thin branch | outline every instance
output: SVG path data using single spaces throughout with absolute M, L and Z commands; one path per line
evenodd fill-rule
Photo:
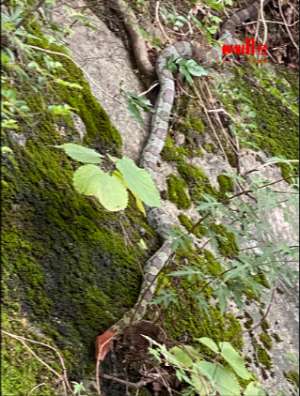
M 271 298 L 267 308 L 265 312 L 259 322 L 253 326 L 247 331 L 250 332 L 254 332 L 252 331 L 259 327 L 266 318 L 268 315 L 270 311 L 271 307 L 272 304 L 275 296 L 276 291 L 276 287 L 274 287 L 272 291 Z
M 284 22 L 284 25 L 289 36 L 291 41 L 296 49 L 298 54 L 299 54 L 299 47 L 295 41 L 291 32 L 289 28 L 286 20 L 282 9 L 281 0 L 278 0 L 278 2 L 280 14 Z
M 169 44 L 170 42 L 171 44 L 171 40 L 170 38 L 167 34 L 161 22 L 159 17 L 159 13 L 160 1 L 158 1 L 156 2 L 155 11 L 155 18 L 158 25 L 163 35 Z
M 107 374 L 103 374 L 102 376 L 104 379 L 108 379 L 113 381 L 127 386 L 135 389 L 139 389 L 154 381 L 154 379 L 142 380 L 138 381 L 140 382 L 134 383 L 130 382 Z
M 20 341 L 22 343 L 27 341 L 28 342 L 38 345 L 43 346 L 50 349 L 56 353 L 59 359 L 63 371 L 63 375 L 61 375 L 49 366 L 49 370 L 54 372 L 55 374 L 59 376 L 59 378 L 63 377 L 63 380 L 71 392 L 72 388 L 68 380 L 67 371 L 66 367 L 64 363 L 64 360 L 62 356 L 58 350 L 52 346 L 48 344 L 30 339 L 25 337 L 19 336 L 8 332 L 4 330 L 1 330 L 3 334 Z M 47 362 L 43 364 L 47 365 Z M 27 348 L 29 348 L 28 345 Z

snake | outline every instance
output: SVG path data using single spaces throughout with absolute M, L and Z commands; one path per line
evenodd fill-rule
M 152 116 L 149 137 L 143 149 L 140 159 L 140 166 L 146 170 L 154 180 L 159 172 L 160 155 L 166 140 L 170 118 L 175 98 L 175 79 L 173 73 L 167 66 L 170 58 L 175 59 L 179 58 L 201 60 L 207 66 L 211 65 L 220 56 L 214 47 L 208 51 L 201 49 L 196 43 L 185 41 L 180 41 L 167 46 L 158 57 L 155 68 L 155 72 L 147 56 L 147 49 L 144 41 L 138 33 L 138 23 L 134 14 L 129 5 L 123 0 L 109 0 L 109 6 L 122 17 L 126 29 L 133 42 L 133 49 L 142 74 L 148 78 L 156 73 L 159 83 L 159 93 L 155 103 L 155 108 Z M 153 227 L 162 240 L 161 246 L 147 261 L 144 267 L 144 274 L 140 293 L 136 304 L 124 314 L 122 318 L 110 327 L 109 333 L 115 336 L 121 334 L 125 328 L 142 320 L 146 313 L 148 305 L 156 291 L 159 274 L 165 267 L 173 253 L 173 240 L 169 233 L 175 224 L 168 214 L 161 208 L 146 207 L 148 223 Z M 218 41 L 222 43 L 232 43 L 235 39 L 235 29 L 248 20 L 252 20 L 257 17 L 261 1 L 255 1 L 246 8 L 233 14 L 221 27 Z M 265 0 L 264 6 L 270 1 Z

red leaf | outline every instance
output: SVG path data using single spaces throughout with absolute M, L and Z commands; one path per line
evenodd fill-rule
M 100 335 L 96 337 L 96 360 L 99 361 L 103 361 L 110 350 L 111 349 L 112 341 L 116 334 L 116 333 L 109 329 Z

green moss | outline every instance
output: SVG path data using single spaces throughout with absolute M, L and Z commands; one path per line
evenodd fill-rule
M 264 332 L 268 332 L 266 331 L 270 329 L 270 326 L 267 320 L 263 320 L 261 323 L 261 327 Z
M 270 356 L 264 348 L 260 347 L 258 347 L 256 351 L 258 362 L 264 366 L 265 368 L 270 369 L 272 368 L 272 361 Z
M 272 333 L 271 335 L 277 343 L 282 342 L 282 340 L 280 336 L 279 337 L 278 333 Z
M 229 176 L 224 174 L 220 174 L 217 178 L 219 185 L 219 190 L 222 197 L 226 197 L 226 193 L 233 193 L 234 191 L 234 184 L 233 179 Z
M 299 388 L 299 373 L 297 371 L 291 370 L 287 372 L 284 372 L 284 374 L 287 380 L 296 387 Z
M 222 314 L 218 308 L 210 303 L 209 300 L 212 295 L 212 289 L 206 283 L 202 276 L 176 277 L 176 278 L 166 276 L 169 271 L 178 270 L 182 266 L 186 266 L 186 261 L 188 260 L 189 265 L 196 269 L 198 268 L 205 274 L 216 276 L 222 272 L 221 266 L 210 252 L 206 250 L 202 252 L 197 251 L 177 252 L 175 263 L 173 268 L 171 267 L 161 276 L 159 289 L 160 291 L 165 288 L 170 292 L 177 294 L 176 304 L 172 304 L 165 310 L 162 306 L 164 318 L 164 326 L 169 336 L 179 340 L 183 334 L 188 335 L 191 341 L 195 338 L 204 336 L 209 337 L 217 341 L 231 341 L 239 350 L 242 346 L 242 330 L 238 319 L 229 313 Z M 205 353 L 209 353 L 204 346 Z M 176 293 L 179 289 L 180 293 Z
M 3 395 L 27 395 L 36 386 L 41 383 L 45 384 L 39 390 L 39 394 L 45 396 L 54 396 L 60 390 L 55 383 L 56 379 L 29 351 L 20 341 L 3 334 L 2 337 L 1 360 L 1 375 L 2 373 L 1 390 Z M 29 330 L 27 319 L 20 315 L 20 307 L 16 305 L 14 313 L 9 315 L 2 311 L 2 328 L 10 333 L 32 339 L 37 339 Z M 61 368 L 55 353 L 46 348 L 27 343 L 38 355 L 45 362 L 58 372 L 60 372 Z M 44 337 L 39 341 L 52 345 L 52 341 Z
M 217 151 L 217 150 L 216 146 L 212 143 L 204 143 L 202 146 L 204 150 L 208 153 L 216 153 Z
M 198 237 L 199 238 L 200 238 L 207 234 L 207 228 L 201 224 L 200 224 L 195 227 L 195 226 L 190 218 L 184 214 L 180 214 L 178 217 L 178 218 L 180 222 L 187 230 L 187 231 L 191 231 L 193 229 L 192 233 Z
M 182 178 L 179 177 L 174 175 L 170 175 L 167 180 L 168 192 L 168 198 L 171 202 L 175 203 L 178 208 L 181 209 L 187 209 L 191 206 L 191 202 L 188 195 L 186 191 L 187 190 L 187 186 L 185 182 Z
M 235 75 L 231 80 L 223 81 L 218 87 L 217 93 L 229 113 L 234 114 L 238 114 L 241 120 L 240 124 L 234 125 L 235 132 L 240 138 L 241 144 L 259 148 L 264 151 L 273 156 L 280 156 L 289 159 L 298 159 L 298 149 L 299 145 L 298 136 L 298 116 L 296 87 L 298 87 L 298 77 L 295 73 L 289 80 L 286 74 L 279 70 L 275 71 L 271 71 L 266 67 L 245 66 L 243 68 L 239 67 L 235 69 Z M 285 164 L 281 168 L 284 177 L 289 177 L 292 171 Z
M 21 123 L 20 131 L 27 139 L 25 147 L 19 146 L 5 130 L 2 142 L 13 150 L 13 161 L 7 157 L 2 163 L 3 211 L 3 223 L 2 236 L 4 243 L 2 252 L 3 268 L 3 308 L 9 320 L 14 320 L 13 306 L 20 305 L 19 320 L 26 314 L 28 321 L 44 332 L 67 358 L 67 363 L 72 362 L 72 378 L 81 378 L 87 370 L 93 369 L 93 346 L 96 335 L 105 330 L 126 312 L 136 301 L 141 283 L 140 266 L 157 247 L 154 232 L 146 222 L 145 218 L 132 205 L 121 215 L 108 212 L 94 199 L 82 196 L 75 191 L 72 184 L 72 175 L 77 166 L 60 150 L 52 147 L 70 141 L 79 142 L 79 137 L 70 117 L 55 118 L 46 110 L 50 104 L 68 102 L 82 119 L 86 127 L 85 144 L 102 152 L 119 153 L 121 142 L 120 135 L 111 124 L 107 115 L 92 95 L 88 85 L 81 72 L 71 61 L 58 56 L 56 58 L 66 67 L 59 77 L 83 86 L 82 91 L 66 89 L 49 81 L 46 91 L 37 84 L 18 81 L 19 90 L 24 93 L 24 99 L 35 118 L 34 123 Z M 36 373 L 41 368 L 34 368 L 28 354 L 14 346 L 6 355 L 5 376 L 13 378 L 11 382 L 15 389 L 24 389 L 12 393 L 16 396 L 21 396 L 28 393 L 38 382 Z M 149 248 L 148 254 L 142 251 L 137 245 L 142 235 Z M 43 41 L 37 45 L 57 50 Z M 67 136 L 61 136 L 57 127 L 63 127 Z M 4 394 L 11 394 L 7 384 Z M 9 331 L 10 327 L 6 322 L 4 329 Z
M 272 367 L 272 361 L 270 356 L 264 347 L 260 345 L 257 341 L 253 335 L 251 338 L 251 340 L 252 344 L 255 351 L 256 358 L 257 362 L 258 365 L 262 365 L 263 367 L 267 369 L 271 369 Z
M 231 258 L 238 255 L 239 251 L 239 250 L 235 237 L 234 233 L 231 232 L 227 230 L 225 226 L 220 224 L 213 224 L 212 223 L 211 228 L 214 232 L 216 235 L 218 246 L 220 252 L 223 256 Z
M 268 333 L 264 332 L 263 332 L 259 334 L 259 338 L 262 343 L 266 349 L 270 350 L 272 347 L 272 339 L 269 335 Z
M 175 143 L 171 136 L 167 136 L 164 147 L 161 154 L 162 159 L 168 162 L 176 162 L 181 160 L 187 156 L 189 151 L 185 148 L 181 147 L 176 147 Z
M 188 185 L 191 198 L 193 202 L 197 204 L 203 198 L 203 194 L 208 194 L 214 196 L 218 196 L 218 192 L 212 187 L 206 174 L 198 167 L 187 163 L 183 161 L 177 162 L 177 169 L 181 176 L 186 181 Z

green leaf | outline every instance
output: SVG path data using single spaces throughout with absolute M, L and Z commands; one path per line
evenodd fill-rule
M 110 211 L 117 211 L 125 209 L 127 207 L 128 199 L 128 194 L 126 189 L 118 178 L 105 173 L 95 165 L 89 164 L 88 165 L 84 165 L 77 169 L 73 176 L 73 183 L 76 190 L 84 195 L 95 196 L 105 208 Z
M 189 355 L 181 348 L 177 346 L 171 348 L 169 352 L 173 354 L 179 363 L 187 368 L 192 366 L 193 365 L 193 361 Z
M 204 377 L 199 375 L 199 374 L 192 373 L 191 378 L 191 382 L 192 386 L 196 389 L 199 395 L 204 396 L 208 396 L 211 394 L 212 390 L 212 389 L 209 383 Z
M 208 72 L 201 66 L 196 62 L 194 60 L 190 59 L 191 60 L 187 60 L 185 64 L 188 71 L 191 75 L 198 77 L 204 76 L 208 75 Z
M 56 146 L 54 147 L 60 148 L 64 150 L 66 154 L 74 160 L 85 163 L 96 164 L 100 164 L 101 162 L 101 158 L 104 157 L 94 150 L 77 144 L 71 143 L 67 143 L 62 145 Z
M 118 170 L 122 173 L 124 179 L 128 187 L 132 192 L 136 196 L 141 200 L 147 205 L 151 207 L 160 207 L 160 196 L 158 191 L 149 173 L 143 169 L 137 167 L 135 163 L 129 157 L 124 157 L 116 162 L 116 166 Z
M 200 372 L 208 378 L 213 386 L 220 394 L 220 396 L 240 396 L 241 393 L 240 386 L 236 377 L 233 372 L 226 368 L 218 364 L 203 361 L 197 364 L 197 368 L 199 368 Z
M 246 380 L 248 380 L 252 378 L 252 376 L 250 372 L 246 369 L 244 361 L 237 351 L 235 350 L 229 342 L 220 342 L 219 345 L 221 350 L 221 354 L 222 356 L 230 366 L 231 366 L 238 376 Z
M 265 391 L 261 388 L 260 384 L 254 382 L 250 382 L 252 383 L 249 383 L 244 393 L 244 396 L 266 396 L 266 395 Z
M 197 341 L 198 341 L 209 348 L 210 349 L 217 354 L 220 352 L 218 347 L 216 343 L 210 338 L 206 337 L 202 337 L 197 339 Z

